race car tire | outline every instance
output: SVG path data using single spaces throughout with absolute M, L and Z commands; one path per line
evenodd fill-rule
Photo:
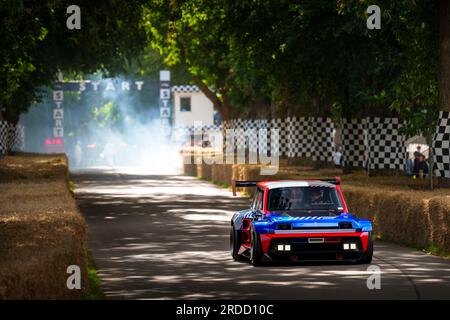
M 262 265 L 263 261 L 263 253 L 259 235 L 255 232 L 253 228 L 252 227 L 251 238 L 251 242 L 252 246 L 250 256 L 250 261 L 253 266 L 258 266 Z
M 230 251 L 232 258 L 236 261 L 240 260 L 242 259 L 240 255 L 238 254 L 241 244 L 241 237 L 236 229 L 232 225 L 230 232 Z
M 373 243 L 372 234 L 373 233 L 369 232 L 368 239 L 368 246 L 367 250 L 363 253 L 361 258 L 358 262 L 361 264 L 369 264 L 372 262 L 373 254 Z

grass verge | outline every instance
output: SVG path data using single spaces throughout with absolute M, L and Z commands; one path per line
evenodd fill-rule
M 88 251 L 88 262 L 87 266 L 88 284 L 87 292 L 83 298 L 85 300 L 103 300 L 105 297 L 103 292 L 101 288 L 101 280 L 97 273 L 97 268 L 95 262 L 92 257 L 90 253 Z
M 442 257 L 448 259 L 450 259 L 450 252 L 447 251 L 435 244 L 433 244 L 423 249 L 419 249 L 420 251 L 433 255 Z

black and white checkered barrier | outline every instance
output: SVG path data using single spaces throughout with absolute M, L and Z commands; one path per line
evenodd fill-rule
M 258 151 L 258 126 L 259 124 L 257 120 L 247 120 L 246 123 L 246 128 L 247 132 L 246 137 L 246 145 L 250 153 L 257 153 Z
M 235 149 L 242 149 L 265 154 L 270 154 L 274 156 L 301 157 L 313 157 L 319 161 L 331 161 L 332 153 L 334 144 L 333 139 L 334 126 L 329 118 L 288 118 L 284 119 L 279 118 L 270 120 L 262 119 L 252 120 L 234 119 L 227 122 L 226 128 L 233 129 L 240 134 L 236 134 Z M 314 133 L 319 139 L 311 139 Z M 272 132 L 272 128 L 277 130 Z
M 268 154 L 270 150 L 270 124 L 268 120 L 264 119 L 259 119 L 261 120 L 255 120 L 258 133 L 258 153 L 261 154 Z
M 274 137 L 271 136 L 270 144 L 271 156 L 287 156 L 288 150 L 288 136 L 286 128 L 286 119 L 276 118 L 278 119 L 272 119 L 270 123 L 270 130 L 275 129 L 279 131 L 270 131 L 270 135 L 274 134 L 278 134 L 278 137 L 274 136 Z
M 231 126 L 235 131 L 235 141 L 237 150 L 245 150 L 246 148 L 246 142 L 245 131 L 248 126 L 246 121 L 242 119 L 234 119 L 232 120 L 231 121 Z
M 374 118 L 367 118 L 367 134 L 368 152 L 370 164 L 369 165 L 370 169 L 392 169 L 403 170 L 407 153 L 406 150 L 405 137 L 398 132 L 401 126 L 401 124 L 398 118 L 382 118 L 376 117 Z
M 230 149 L 226 152 L 231 152 L 241 150 L 248 151 L 251 153 L 257 153 L 268 154 L 273 151 L 275 155 L 280 155 L 280 152 L 288 153 L 283 148 L 287 149 L 287 144 L 284 142 L 285 146 L 280 146 L 281 138 L 287 136 L 284 122 L 279 119 L 274 120 L 258 119 L 254 120 L 250 119 L 233 119 L 228 121 L 224 121 L 223 124 L 225 129 L 232 129 L 234 138 L 234 150 L 231 149 L 231 146 L 226 146 Z M 271 128 L 279 129 L 278 134 L 279 138 L 278 143 L 275 134 L 272 138 Z M 228 132 L 229 136 L 231 140 L 231 132 Z M 273 138 L 273 146 L 271 145 Z
M 175 140 L 182 140 L 186 138 L 188 136 L 190 136 L 196 133 L 196 132 L 204 134 L 208 133 L 212 134 L 213 133 L 221 133 L 222 131 L 222 126 L 220 125 L 210 125 L 196 126 L 192 125 L 190 126 L 176 126 L 172 128 L 172 135 Z
M 310 158 L 315 161 L 327 162 L 332 163 L 333 159 L 335 127 L 331 118 L 297 117 L 290 117 L 283 119 L 274 119 L 270 120 L 262 119 L 251 120 L 239 119 L 233 119 L 222 123 L 223 129 L 233 129 L 234 146 L 232 150 L 229 144 L 227 152 L 248 151 L 255 153 L 271 154 L 280 156 Z M 405 137 L 398 132 L 401 125 L 397 118 L 368 118 L 364 119 L 341 119 L 344 166 L 364 167 L 365 153 L 370 157 L 370 169 L 403 169 L 406 157 Z M 278 129 L 279 141 L 271 141 L 271 129 Z M 219 126 L 210 129 L 223 130 Z M 449 157 L 443 159 L 449 165 Z M 444 151 L 436 155 L 448 152 L 448 148 Z M 260 133 L 259 129 L 266 129 Z M 187 130 L 192 132 L 193 128 Z
M 199 92 L 200 90 L 198 86 L 194 85 L 181 85 L 179 86 L 172 86 L 171 91 L 172 89 L 172 92 L 184 93 L 193 92 Z
M 311 151 L 313 161 L 329 162 L 333 162 L 334 138 L 334 134 L 335 130 L 333 122 L 330 118 L 323 118 L 320 117 L 316 118 L 311 118 L 309 119 L 312 138 L 312 149 Z
M 368 146 L 367 134 L 366 123 L 367 125 L 366 119 L 341 119 L 342 139 L 342 150 L 343 154 L 344 166 L 348 167 L 363 168 L 364 166 L 366 146 Z
M 195 127 L 194 125 L 190 126 L 176 126 L 172 128 L 173 131 L 178 132 L 183 132 L 192 133 L 196 130 L 201 130 L 202 132 L 211 131 L 221 130 L 221 125 L 204 125 L 199 127 Z
M 288 145 L 287 156 L 291 158 L 297 157 L 310 158 L 311 156 L 311 147 L 313 142 L 312 135 L 309 118 L 299 117 L 301 118 L 291 117 L 286 118 L 287 134 Z
M 13 125 L 9 124 L 5 121 L 0 121 L 0 155 L 4 155 L 10 151 L 23 151 L 25 148 L 25 128 L 20 125 Z
M 8 147 L 9 129 L 9 124 L 5 121 L 0 121 L 0 155 L 3 155 L 7 153 L 8 151 Z
M 23 151 L 25 148 L 25 130 L 24 126 L 20 125 L 10 125 L 9 130 L 10 138 L 12 142 L 11 149 L 13 151 Z
M 436 132 L 433 138 L 433 144 L 432 144 L 434 155 L 434 171 L 435 175 L 439 177 L 450 178 L 450 112 L 440 111 L 438 122 L 436 128 Z

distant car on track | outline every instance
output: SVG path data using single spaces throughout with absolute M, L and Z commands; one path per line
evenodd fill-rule
M 233 191 L 234 195 L 237 187 L 257 187 L 249 209 L 237 212 L 233 216 L 231 221 L 230 244 L 231 255 L 236 261 L 247 257 L 253 265 L 260 265 L 268 261 L 346 261 L 358 263 L 371 263 L 373 254 L 372 225 L 371 220 L 359 219 L 348 211 L 340 186 L 341 182 L 340 178 L 332 179 L 268 181 L 233 181 Z

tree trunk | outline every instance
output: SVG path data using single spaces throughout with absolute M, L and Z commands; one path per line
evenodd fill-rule
M 440 24 L 439 28 L 440 32 L 439 38 L 440 60 L 439 89 L 439 104 L 440 110 L 445 111 L 450 111 L 450 0 L 440 0 L 439 7 L 439 20 Z
M 229 120 L 230 116 L 230 112 L 228 104 L 226 102 L 226 97 L 223 97 L 224 101 L 220 100 L 216 93 L 211 90 L 210 89 L 200 78 L 196 77 L 194 77 L 195 82 L 206 97 L 212 102 L 214 106 L 220 114 L 222 118 L 222 120 Z

